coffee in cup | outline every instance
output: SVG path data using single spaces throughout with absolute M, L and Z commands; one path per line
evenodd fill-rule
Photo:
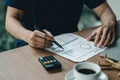
M 95 71 L 90 69 L 84 69 L 86 68 L 82 69 L 79 69 L 78 72 L 85 74 L 95 74 L 96 72 Z
M 75 79 L 76 80 L 107 80 L 107 78 L 106 74 L 102 74 L 104 73 L 102 72 L 100 67 L 98 67 L 100 66 L 96 64 L 91 62 L 80 62 L 82 63 L 77 63 L 73 68 L 73 72 Z

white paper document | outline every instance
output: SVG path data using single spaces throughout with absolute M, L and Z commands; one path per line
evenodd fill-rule
M 99 48 L 95 46 L 94 47 L 94 43 L 83 38 L 77 35 L 70 33 L 65 33 L 67 34 L 62 34 L 55 37 L 55 40 L 60 44 L 61 44 L 64 49 L 64 50 L 60 48 L 54 44 L 52 47 L 48 48 L 47 49 L 47 50 L 52 52 L 63 57 L 73 61 L 76 62 L 80 62 L 88 59 L 101 52 L 105 50 L 103 49 L 107 49 L 105 48 Z

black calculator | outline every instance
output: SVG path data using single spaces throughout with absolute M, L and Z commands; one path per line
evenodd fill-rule
M 53 56 L 45 56 L 43 57 L 39 57 L 38 59 L 39 61 L 47 71 L 60 70 L 61 70 L 61 63 Z

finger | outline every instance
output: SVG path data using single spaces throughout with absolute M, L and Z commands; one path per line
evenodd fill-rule
M 48 48 L 54 45 L 52 44 L 47 44 L 46 43 L 45 48 Z
M 51 41 L 46 33 L 45 36 L 45 40 L 44 38 L 42 43 L 44 43 L 42 49 L 47 48 L 51 46 L 52 46 L 52 39 Z
M 51 37 L 55 37 L 50 33 L 52 32 L 47 31 L 49 30 L 44 29 L 43 31 L 49 35 Z
M 46 48 L 46 40 L 48 39 L 44 39 L 43 46 L 42 44 L 42 49 Z
M 94 43 L 95 46 L 97 46 L 97 45 L 100 40 L 102 34 L 101 33 L 103 32 L 99 31 L 96 35 Z
M 43 46 L 43 44 L 36 41 L 32 41 L 28 44 L 31 46 L 37 48 L 42 48 Z
M 45 36 L 46 34 L 37 30 L 36 29 L 33 33 L 33 36 L 38 36 L 44 38 L 45 38 Z
M 41 45 L 40 48 L 46 48 L 46 47 L 49 47 L 53 45 L 52 42 L 54 39 L 53 35 L 49 32 L 50 31 L 44 30 L 45 33 L 39 31 L 38 30 L 36 30 L 33 32 L 33 35 L 32 35 L 33 39 L 31 40 L 39 42 L 39 43 Z M 37 46 L 38 47 L 39 45 L 36 45 L 36 44 L 31 44 L 32 46 Z M 46 33 L 46 34 L 45 34 Z
M 38 36 L 34 36 L 30 38 L 32 39 L 30 40 L 40 42 L 42 43 L 46 40 Z
M 38 36 L 32 36 L 30 42 L 31 45 L 35 47 L 36 46 L 40 48 L 42 48 L 44 45 L 45 39 L 42 38 Z
M 53 42 L 50 41 L 46 41 L 46 44 L 49 45 L 53 45 Z
M 50 32 L 45 29 L 43 31 L 47 34 L 46 37 L 46 47 L 50 47 L 52 44 L 52 42 L 54 39 L 53 35 L 50 33 L 52 32 Z
M 106 46 L 109 46 L 114 43 L 115 39 L 115 34 L 113 34 L 111 39 L 112 39 L 108 45 Z
M 103 46 L 104 48 L 104 43 L 106 40 L 107 34 L 108 32 L 106 28 L 104 28 L 102 36 L 99 42 L 98 41 L 98 46 L 101 47 Z M 108 41 L 107 40 L 107 42 L 108 42 Z
M 51 45 L 52 47 L 52 41 L 47 39 L 45 39 L 44 42 L 43 49 L 46 48 L 50 47 Z M 46 36 L 47 38 L 47 33 Z
M 47 34 L 46 37 L 47 41 L 48 39 L 51 44 L 54 39 L 54 36 L 51 34 L 52 33 L 44 29 L 43 31 Z
M 110 42 L 111 38 L 111 32 L 109 32 L 103 45 L 103 47 L 107 46 Z
M 87 37 L 87 40 L 91 40 L 94 39 L 94 38 L 96 34 L 97 33 L 93 32 Z
M 47 34 L 36 30 L 35 33 L 34 33 L 37 38 L 35 38 L 37 42 L 38 40 L 40 44 L 43 49 L 45 48 L 46 43 L 45 43 L 47 39 Z
M 45 46 L 43 47 L 47 48 L 53 45 L 52 41 L 46 40 L 45 41 Z

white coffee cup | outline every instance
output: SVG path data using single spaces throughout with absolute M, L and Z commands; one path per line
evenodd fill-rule
M 76 80 L 108 80 L 107 75 L 102 72 L 100 67 L 98 67 L 100 66 L 96 64 L 91 62 L 80 62 L 82 63 L 77 63 L 73 68 L 73 72 L 75 79 Z

